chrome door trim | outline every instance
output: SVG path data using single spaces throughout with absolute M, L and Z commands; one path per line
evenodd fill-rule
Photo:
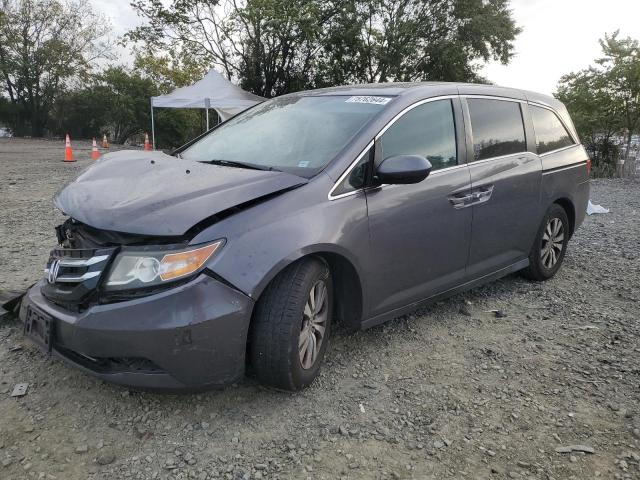
M 363 190 L 363 188 L 337 195 L 333 195 L 333 191 L 338 187 L 351 172 L 360 161 L 363 156 L 384 133 L 397 121 L 408 112 L 417 107 L 424 104 L 439 100 L 460 98 L 463 99 L 485 99 L 511 102 L 536 106 L 550 110 L 555 114 L 569 134 L 575 143 L 575 139 L 558 113 L 550 106 L 536 102 L 514 98 L 497 96 L 476 94 L 462 94 L 458 95 L 444 95 L 420 100 L 407 107 L 397 114 L 376 134 L 374 138 L 347 168 L 334 184 L 328 194 L 328 200 L 335 200 L 353 195 Z M 539 155 L 533 152 L 525 151 L 460 164 L 434 171 L 430 175 L 435 175 L 468 165 L 485 163 L 494 160 L 498 160 L 516 155 L 529 154 L 542 158 L 547 155 L 578 146 L 578 142 L 563 148 L 548 152 Z M 378 188 L 388 186 L 384 184 L 377 187 Z
M 334 184 L 328 194 L 328 200 L 333 200 L 346 197 L 357 193 L 363 190 L 363 188 L 357 189 L 353 191 L 337 195 L 333 195 L 333 191 L 340 185 L 351 172 L 360 161 L 363 157 L 370 149 L 374 144 L 374 140 L 372 140 L 363 150 L 356 158 L 352 163 L 343 173 Z
M 510 154 L 493 157 L 476 161 L 469 162 L 467 165 L 471 166 L 491 162 L 489 161 L 500 160 L 510 157 L 527 155 L 531 155 L 536 158 L 540 156 L 532 152 L 528 151 L 524 151 L 522 152 L 514 153 Z
M 439 100 L 452 99 L 459 98 L 459 95 L 444 95 L 442 96 L 432 97 L 418 101 L 412 104 L 404 109 L 391 119 L 379 132 L 374 138 L 376 141 L 398 120 L 407 113 L 415 108 L 424 104 Z
M 563 148 L 541 154 L 538 156 L 542 156 L 550 153 L 554 153 L 561 150 L 565 148 L 569 148 L 580 144 L 574 136 L 570 128 L 569 129 L 559 113 L 551 106 L 533 101 L 526 102 L 531 106 L 533 106 L 546 109 L 554 113 L 557 118 L 563 126 L 567 132 L 574 143 L 574 144 L 567 147 L 563 147 Z M 537 138 L 536 140 L 536 147 L 537 145 Z M 534 128 L 535 131 L 535 125 Z
M 584 167 L 586 163 L 586 161 L 582 161 L 571 165 L 558 167 L 545 170 L 543 168 L 542 174 L 543 176 L 558 172 L 564 171 L 580 167 Z
M 549 155 L 557 153 L 566 150 L 580 146 L 580 144 L 573 144 L 568 146 L 557 149 L 537 155 L 541 158 L 543 158 Z
M 523 99 L 514 98 L 510 97 L 505 97 L 488 95 L 476 94 L 460 94 L 460 98 L 482 99 L 495 100 L 504 101 L 508 101 L 518 103 L 527 103 L 527 101 Z
M 486 95 L 473 95 L 465 94 L 460 96 L 463 101 L 463 108 L 465 111 L 465 120 L 468 121 L 466 127 L 469 131 L 472 140 L 473 142 L 473 127 L 471 123 L 469 105 L 466 101 L 468 99 L 483 99 L 504 101 L 508 101 L 520 104 L 520 111 L 522 120 L 523 130 L 525 137 L 525 147 L 526 145 L 526 123 L 522 105 L 528 103 L 524 100 L 505 97 L 498 97 Z M 472 166 L 470 165 L 485 163 L 489 161 L 496 160 L 518 155 L 529 153 L 537 156 L 537 154 L 524 150 L 520 152 L 515 152 L 510 154 L 492 157 L 480 160 L 473 160 L 469 161 L 469 154 L 467 158 L 467 165 Z M 472 158 L 475 158 L 475 154 L 472 150 L 470 154 Z
M 429 176 L 432 176 L 458 169 L 469 166 L 465 163 L 462 164 L 455 165 L 453 166 L 440 169 L 432 171 Z
M 329 192 L 327 197 L 330 201 L 356 194 L 358 192 L 363 190 L 363 188 L 337 195 L 333 195 L 333 191 L 341 184 L 348 175 L 359 162 L 363 156 L 374 144 L 394 123 L 408 112 L 417 107 L 424 104 L 439 100 L 459 98 L 459 95 L 443 95 L 420 100 L 407 107 L 397 114 L 380 130 L 351 164 L 347 168 L 334 184 L 334 185 Z M 461 166 L 467 164 L 460 164 L 437 171 L 443 171 Z

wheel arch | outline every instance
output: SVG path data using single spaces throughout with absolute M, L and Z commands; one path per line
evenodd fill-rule
M 359 268 L 348 253 L 332 245 L 317 245 L 302 250 L 276 264 L 272 270 L 264 277 L 262 282 L 257 286 L 252 295 L 257 303 L 267 287 L 276 276 L 291 265 L 307 258 L 317 258 L 324 262 L 331 271 L 334 289 L 334 318 L 343 323 L 351 330 L 359 329 L 363 318 L 365 302 L 365 293 Z
M 319 252 L 314 255 L 319 257 L 328 265 L 332 275 L 334 291 L 334 318 L 335 318 L 351 329 L 358 329 L 362 321 L 363 311 L 363 294 L 361 281 L 357 271 L 351 262 L 345 257 L 339 254 L 332 252 Z
M 569 236 L 572 237 L 575 230 L 576 213 L 574 203 L 568 198 L 566 197 L 562 197 L 557 199 L 552 203 L 560 205 L 565 211 L 567 215 L 569 222 Z

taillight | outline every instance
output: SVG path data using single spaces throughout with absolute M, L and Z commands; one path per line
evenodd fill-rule
M 586 169 L 588 177 L 590 175 L 591 167 L 591 159 L 589 158 L 587 158 L 586 163 Z

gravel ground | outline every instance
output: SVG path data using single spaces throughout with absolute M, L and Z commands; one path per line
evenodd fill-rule
M 514 275 L 365 332 L 351 334 L 336 332 L 321 377 L 306 391 L 291 395 L 263 389 L 251 379 L 222 391 L 193 395 L 163 395 L 134 392 L 95 380 L 56 361 L 47 360 L 24 339 L 16 322 L 0 323 L 0 478 L 115 479 L 179 478 L 216 479 L 302 478 L 395 479 L 555 479 L 640 478 L 640 182 L 615 180 L 593 181 L 592 200 L 612 209 L 611 214 L 589 217 L 571 242 L 564 266 L 555 279 L 540 285 Z M 79 163 L 63 165 L 61 142 L 10 139 L 0 141 L 0 195 L 3 200 L 0 224 L 0 289 L 22 289 L 38 278 L 54 241 L 53 227 L 62 220 L 50 202 L 53 192 L 88 165 L 88 144 L 75 145 Z M 29 382 L 28 395 L 19 399 L 9 397 L 14 383 Z

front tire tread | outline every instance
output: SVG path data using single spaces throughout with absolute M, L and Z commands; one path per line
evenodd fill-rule
M 309 371 L 304 371 L 299 363 L 298 341 L 302 319 L 302 312 L 308 296 L 308 285 L 324 274 L 330 282 L 327 265 L 317 259 L 304 259 L 293 264 L 276 276 L 265 290 L 257 304 L 250 336 L 250 359 L 257 378 L 261 383 L 279 389 L 292 391 L 299 390 L 311 383 L 317 374 L 328 338 L 330 326 L 330 314 L 325 338 L 316 363 Z M 332 293 L 328 284 L 328 296 Z

